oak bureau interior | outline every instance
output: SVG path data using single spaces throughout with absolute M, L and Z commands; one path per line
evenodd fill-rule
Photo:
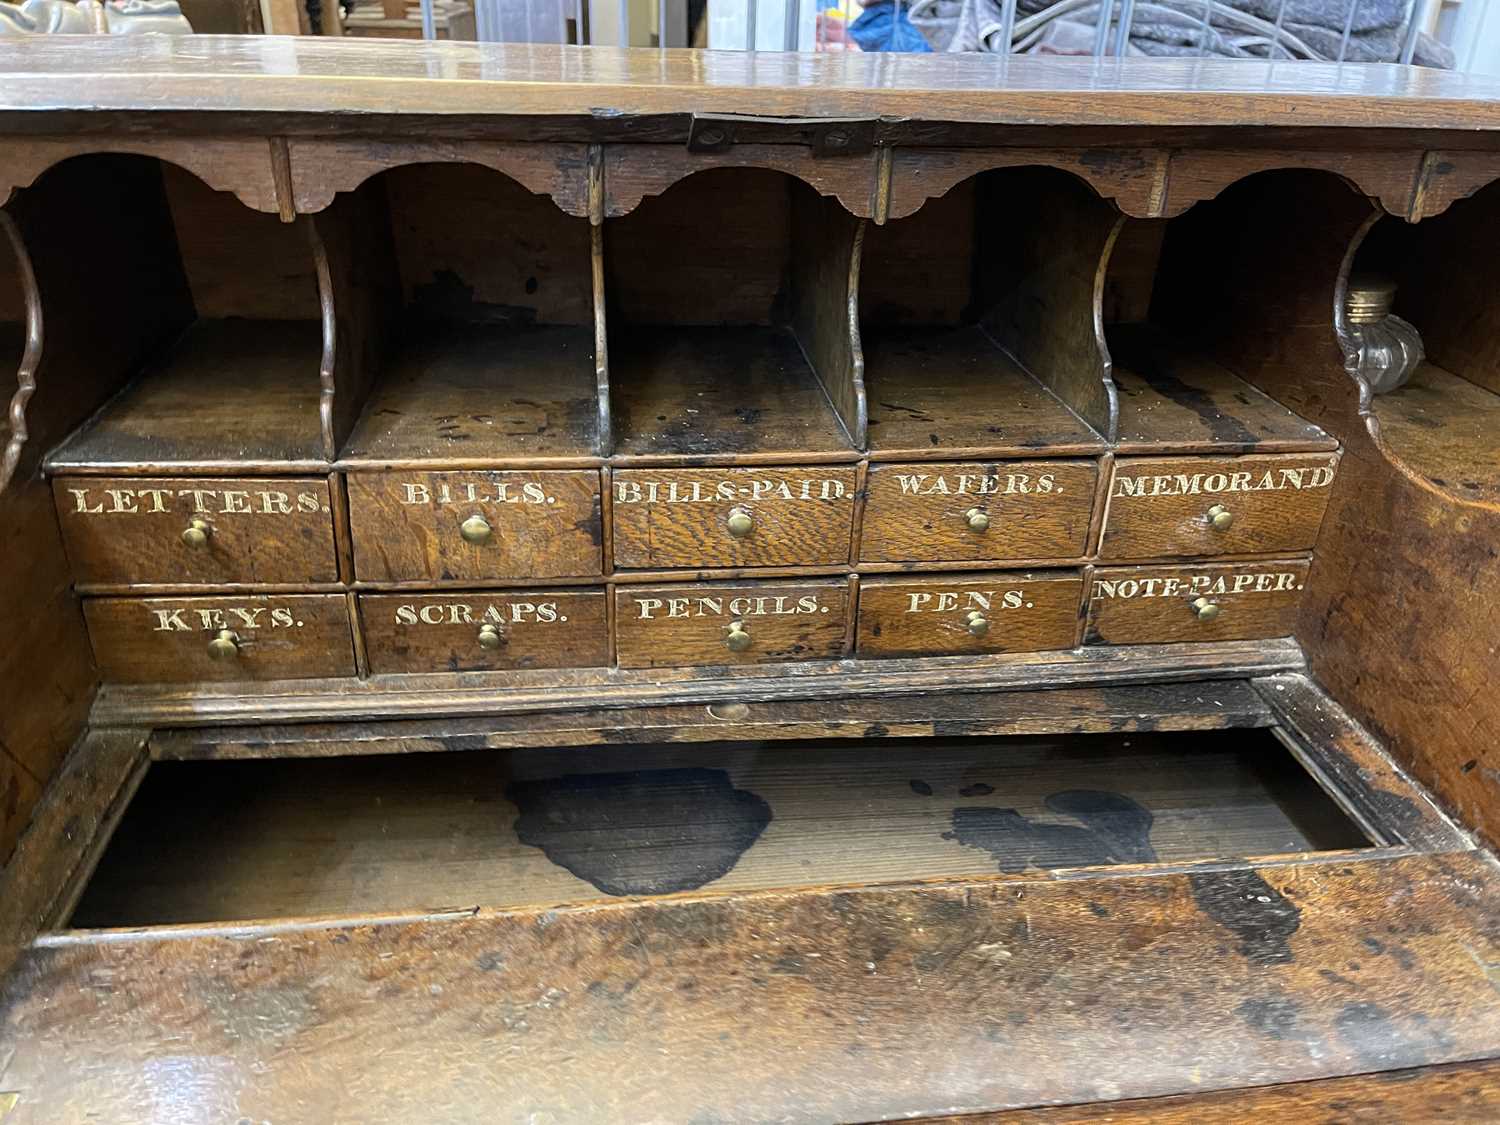
M 1491 1056 L 1500 1054 L 1496 644 L 1500 642 L 1500 87 L 1432 71 L 1124 62 L 1104 73 L 1060 59 L 904 59 L 883 79 L 870 59 L 195 39 L 0 47 L 0 362 L 19 375 L 3 436 L 0 684 L 0 1108 L 25 1120 L 160 1119 L 148 1074 L 167 1055 L 205 1065 L 193 1104 L 255 1119 L 362 1120 L 326 1073 L 375 1082 L 384 1112 L 436 1120 L 864 1120 L 1150 1097 L 1419 1068 L 1478 1120 L 1500 1110 Z M 1358 343 L 1371 276 L 1426 345 L 1409 383 L 1377 394 Z

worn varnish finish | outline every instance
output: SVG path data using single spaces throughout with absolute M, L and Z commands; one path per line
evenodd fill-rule
M 748 895 L 726 899 L 499 914 L 468 909 L 428 918 L 103 941 L 68 939 L 28 952 L 4 990 L 2 1042 L 12 1051 L 7 1077 L 31 1120 L 81 1120 L 85 1110 L 131 1119 L 151 1115 L 139 1083 L 120 1079 L 188 1041 L 218 1061 L 198 1098 L 218 1115 L 273 1119 L 312 1112 L 331 1122 L 363 1117 L 355 1090 L 399 1059 L 404 1081 L 380 1087 L 389 1113 L 476 1120 L 498 1105 L 570 1120 L 804 1116 L 838 1120 L 1158 1095 L 1181 1090 L 1184 1043 L 1201 1089 L 1483 1058 L 1500 1036 L 1500 1000 L 1485 969 L 1497 962 L 1494 865 L 1477 854 L 1344 862 L 1210 865 L 1199 870 L 1078 882 L 1039 876 L 923 887 Z M 693 1058 L 684 1080 L 662 1083 L 654 1059 Z M 933 1071 L 934 1040 L 951 1064 Z M 88 987 L 105 971 L 110 988 Z
M 974 577 L 965 575 L 864 579 L 860 585 L 856 652 L 861 656 L 915 656 L 971 653 L 1040 651 L 1072 648 L 1077 636 L 1084 583 L 1076 573 L 1065 572 L 1055 575 L 998 572 Z
M 1130 644 L 1266 638 L 1291 635 L 1310 568 L 1306 558 L 1280 561 L 1133 567 L 1093 568 L 1085 639 L 1089 643 Z

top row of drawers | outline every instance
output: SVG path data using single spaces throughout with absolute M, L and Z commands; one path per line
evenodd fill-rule
M 1111 464 L 1108 490 L 1100 488 L 1101 462 L 1084 460 L 771 468 L 422 472 L 351 472 L 345 476 L 354 577 L 369 582 L 585 578 L 604 574 L 607 560 L 621 570 L 927 563 L 984 564 L 1078 560 L 1089 554 L 1096 509 L 1105 504 L 1096 558 L 1122 560 L 1300 551 L 1313 547 L 1338 459 L 1337 454 L 1118 459 Z M 83 584 L 219 583 L 307 584 L 339 581 L 332 499 L 327 478 L 240 480 L 60 478 L 53 485 L 76 580 Z

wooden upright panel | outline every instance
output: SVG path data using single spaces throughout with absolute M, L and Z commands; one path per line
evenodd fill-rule
M 799 340 L 855 447 L 865 448 L 868 411 L 863 377 L 864 363 L 858 348 L 858 282 L 861 245 L 866 225 L 852 216 L 834 198 L 822 197 L 799 184 L 792 186 L 791 223 L 792 255 L 792 320 Z

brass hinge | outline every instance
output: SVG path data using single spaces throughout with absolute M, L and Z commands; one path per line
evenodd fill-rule
M 739 143 L 795 143 L 809 145 L 815 157 L 864 156 L 874 148 L 877 120 L 868 118 L 786 118 L 724 114 L 693 114 L 687 144 L 690 151 L 698 153 L 722 153 Z

